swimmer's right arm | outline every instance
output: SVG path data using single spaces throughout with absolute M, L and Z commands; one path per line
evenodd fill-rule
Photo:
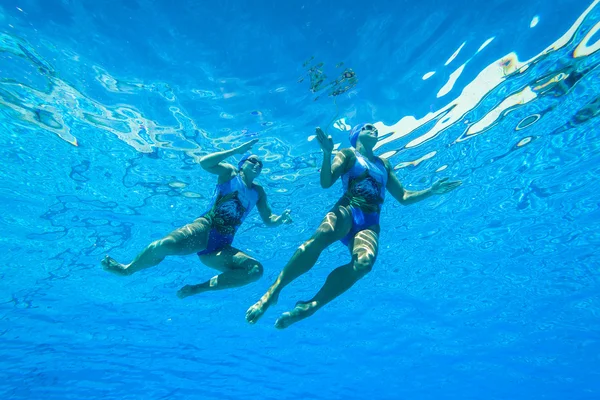
M 236 169 L 230 164 L 221 162 L 233 155 L 239 154 L 243 154 L 251 148 L 259 139 L 254 139 L 252 140 L 232 149 L 209 154 L 201 158 L 200 165 L 205 171 L 221 176 L 229 176 Z
M 331 136 L 327 136 L 320 128 L 316 128 L 316 136 L 323 153 L 323 160 L 320 173 L 320 183 L 323 188 L 329 188 L 334 184 L 344 171 L 347 157 L 343 149 L 336 154 L 332 164 L 331 160 L 331 156 L 333 149 L 333 142 Z

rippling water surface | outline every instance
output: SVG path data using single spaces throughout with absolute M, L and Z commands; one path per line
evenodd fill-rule
M 0 392 L 3 398 L 293 399 L 600 399 L 600 331 L 599 213 L 600 3 L 581 0 L 372 2 L 178 1 L 3 0 L 0 4 L 0 250 Z M 274 319 L 298 300 L 311 298 L 332 269 L 347 260 L 347 250 L 338 243 L 326 251 L 312 270 L 285 290 L 279 302 L 255 327 L 244 322 L 244 311 L 262 294 L 297 247 L 313 230 L 340 194 L 340 185 L 325 191 L 318 186 L 319 149 L 313 135 L 315 126 L 325 127 L 338 146 L 347 147 L 346 130 L 361 121 L 374 121 L 381 135 L 377 151 L 390 160 L 405 187 L 422 190 L 444 176 L 464 181 L 453 193 L 404 208 L 389 197 L 382 214 L 381 254 L 373 271 L 355 287 L 309 319 L 281 332 L 272 327 Z M 159 266 L 124 279 L 105 273 L 98 265 L 105 253 L 127 260 L 149 242 L 197 217 L 206 208 L 215 181 L 197 163 L 201 156 L 258 137 L 256 151 L 266 162 L 261 179 L 275 212 L 292 208 L 295 224 L 267 230 L 254 212 L 242 227 L 234 244 L 264 262 L 265 278 L 247 287 L 179 300 L 174 294 L 181 285 L 203 281 L 214 274 L 193 257 L 168 259 Z

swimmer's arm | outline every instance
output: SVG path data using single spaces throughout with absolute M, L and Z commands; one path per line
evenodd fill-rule
M 259 140 L 255 139 L 232 149 L 209 154 L 201 158 L 200 163 L 201 167 L 208 172 L 218 175 L 221 178 L 230 178 L 235 172 L 235 167 L 228 163 L 222 163 L 225 159 L 233 155 L 242 154 L 249 150 L 253 144 L 254 144 Z
M 206 171 L 219 176 L 219 181 L 220 183 L 228 181 L 235 173 L 235 168 L 233 165 L 222 162 L 228 157 L 230 157 L 236 154 L 243 154 L 251 149 L 254 144 L 258 143 L 258 139 L 254 139 L 232 149 L 221 151 L 217 151 L 216 153 L 208 154 L 200 159 L 200 166 Z
M 286 223 L 291 223 L 292 221 L 289 215 L 291 211 L 286 210 L 279 216 L 272 213 L 272 211 L 268 203 L 266 193 L 261 185 L 255 185 L 259 194 L 259 198 L 256 206 L 262 219 L 266 226 L 272 227 L 280 225 Z
M 200 166 L 206 171 L 210 173 L 215 174 L 219 176 L 219 178 L 226 178 L 231 176 L 235 172 L 235 168 L 230 164 L 221 162 L 230 156 L 236 154 L 234 149 L 229 150 L 223 151 L 210 154 L 203 157 L 200 161 Z
M 348 149 L 342 149 L 336 153 L 332 164 L 331 159 L 331 153 L 323 152 L 323 161 L 320 173 L 320 183 L 322 188 L 328 188 L 332 186 L 337 180 L 345 170 L 347 162 L 349 158 L 349 154 L 347 153 Z
M 410 205 L 425 199 L 433 195 L 431 188 L 419 191 L 409 191 L 404 188 L 393 171 L 393 169 L 388 161 L 384 159 L 384 162 L 388 171 L 388 178 L 386 186 L 387 191 L 400 203 L 404 205 Z

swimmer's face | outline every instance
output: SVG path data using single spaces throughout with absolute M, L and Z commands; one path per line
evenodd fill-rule
M 263 164 L 259 157 L 255 155 L 251 155 L 246 159 L 241 168 L 244 173 L 249 176 L 254 177 L 258 176 L 262 172 Z
M 358 139 L 364 145 L 369 145 L 373 146 L 377 143 L 378 137 L 378 131 L 376 127 L 372 124 L 365 124 L 362 128 L 359 134 Z

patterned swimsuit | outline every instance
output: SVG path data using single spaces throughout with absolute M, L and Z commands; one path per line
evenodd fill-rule
M 234 236 L 237 230 L 257 202 L 259 197 L 258 191 L 253 187 L 249 188 L 243 181 L 240 175 L 238 173 L 228 181 L 217 185 L 213 198 L 213 204 L 210 210 L 203 215 L 211 224 L 211 228 L 208 239 L 207 248 L 196 254 L 201 255 L 208 254 L 219 250 L 233 242 Z
M 353 148 L 356 159 L 354 164 L 349 171 L 342 175 L 342 179 L 344 191 L 344 197 L 348 200 L 350 209 L 352 214 L 353 222 L 350 232 L 341 240 L 345 245 L 349 244 L 357 233 L 371 226 L 379 224 L 379 218 L 381 207 L 385 198 L 385 193 L 388 176 L 388 172 L 382 160 L 378 158 L 373 162 L 369 160 Z

